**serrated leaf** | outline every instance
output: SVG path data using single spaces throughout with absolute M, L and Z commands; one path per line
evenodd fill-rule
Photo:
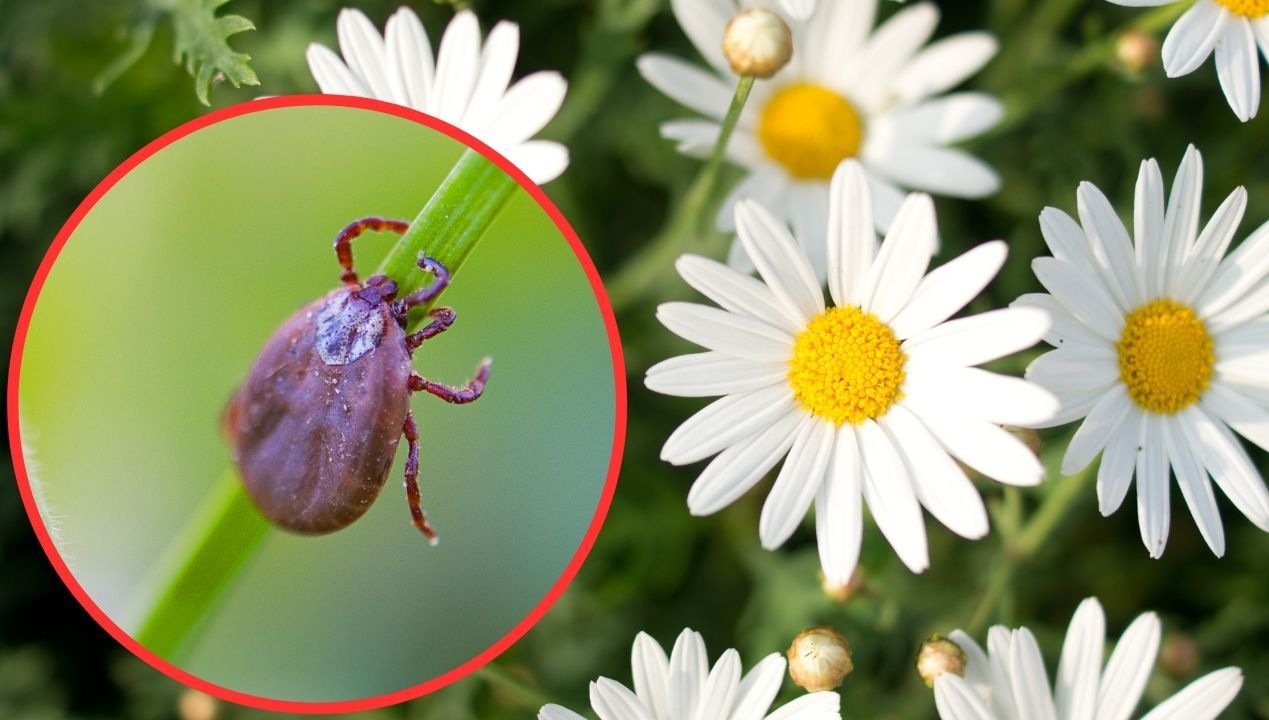
M 249 65 L 250 55 L 233 51 L 227 41 L 230 36 L 256 28 L 251 21 L 239 15 L 216 17 L 215 10 L 227 0 L 177 0 L 169 5 L 175 36 L 174 49 L 176 62 L 181 62 L 195 78 L 195 91 L 198 98 L 204 105 L 209 105 L 209 94 L 212 83 L 222 78 L 230 81 L 235 87 L 259 84 L 258 78 Z

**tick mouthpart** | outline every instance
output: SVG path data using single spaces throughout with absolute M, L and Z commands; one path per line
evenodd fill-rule
M 385 302 L 391 302 L 395 299 L 398 289 L 397 283 L 383 275 L 377 275 L 368 279 L 362 287 L 355 292 L 356 297 L 366 302 L 376 305 Z

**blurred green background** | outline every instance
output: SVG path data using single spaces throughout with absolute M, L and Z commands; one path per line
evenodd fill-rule
M 229 459 L 217 429 L 220 410 L 269 334 L 298 306 L 338 285 L 339 270 L 330 242 L 344 224 L 367 213 L 412 219 L 463 150 L 461 143 L 409 120 L 355 108 L 273 109 L 221 122 L 164 148 L 113 187 L 71 235 L 40 294 L 24 351 L 18 402 L 58 547 L 87 593 L 125 630 L 137 631 L 159 555 L 183 532 Z M 469 660 L 507 633 L 539 602 L 570 561 L 594 515 L 609 468 L 615 407 L 611 354 L 597 301 L 573 251 L 547 215 L 525 192 L 519 189 L 442 299 L 459 317 L 452 330 L 423 344 L 414 360 L 423 375 L 461 385 L 485 353 L 496 359 L 487 394 L 478 403 L 456 407 L 419 393 L 413 403 L 422 437 L 421 480 L 424 507 L 443 540 L 432 549 L 410 523 L 401 482 L 405 442 L 379 500 L 364 518 L 343 531 L 315 538 L 273 532 L 179 666 L 214 683 L 255 695 L 305 701 L 356 699 L 416 685 Z M 354 246 L 355 266 L 370 275 L 397 236 L 363 236 Z
M 782 652 L 800 629 L 825 622 L 837 626 L 854 644 L 856 669 L 841 689 L 845 716 L 873 720 L 934 718 L 933 700 L 911 668 L 921 638 L 968 624 L 1003 553 L 998 529 L 976 544 L 955 537 L 931 520 L 931 570 L 913 577 L 871 527 L 864 541 L 864 588 L 844 605 L 822 593 L 809 522 L 779 553 L 762 552 L 756 536 L 762 489 L 712 519 L 689 518 L 684 497 L 700 466 L 675 469 L 656 460 L 661 442 L 703 402 L 655 396 L 642 388 L 642 372 L 653 362 L 688 349 L 652 319 L 657 297 L 629 307 L 618 315 L 631 381 L 629 434 L 621 482 L 603 533 L 576 582 L 538 626 L 493 665 L 433 696 L 361 717 L 422 719 L 531 718 L 545 701 L 586 709 L 588 682 L 601 674 L 629 683 L 629 645 L 641 629 L 668 645 L 685 625 L 703 632 L 713 659 L 726 647 L 740 647 L 747 668 L 769 652 Z M 1141 69 L 1128 68 L 1114 53 L 1119 33 L 1149 12 L 1096 0 L 958 0 L 938 3 L 944 15 L 936 36 L 985 27 L 1002 41 L 1002 53 L 966 87 L 999 94 L 1008 105 L 1007 125 L 966 145 L 1002 173 L 1002 192 L 982 202 L 937 199 L 945 259 L 989 238 L 1006 238 L 1012 255 L 1001 275 L 971 310 L 1000 306 L 1037 287 L 1027 265 L 1044 250 L 1035 217 L 1046 204 L 1073 211 L 1077 182 L 1094 180 L 1130 220 L 1133 185 L 1141 158 L 1158 156 L 1169 182 L 1187 143 L 1196 142 L 1206 161 L 1205 216 L 1237 185 L 1246 185 L 1251 199 L 1239 238 L 1269 218 L 1269 117 L 1241 125 L 1223 101 L 1211 61 L 1182 80 L 1165 80 L 1155 48 Z M 0 228 L 4 293 L 0 322 L 11 322 L 39 258 L 74 205 L 117 163 L 159 133 L 203 112 L 188 74 L 171 63 L 171 30 L 159 24 L 151 49 L 99 97 L 91 82 L 127 46 L 123 29 L 146 3 L 4 2 L 0 36 Z M 1197 664 L 1161 664 L 1150 679 L 1145 702 L 1152 704 L 1206 671 L 1240 665 L 1249 679 L 1224 719 L 1269 718 L 1269 539 L 1221 499 L 1229 542 L 1225 559 L 1210 556 L 1176 492 L 1171 537 L 1163 560 L 1148 560 L 1130 503 L 1109 520 L 1098 516 L 1092 487 L 1086 485 L 1042 549 L 1019 567 L 990 620 L 1035 629 L 1052 671 L 1069 617 L 1082 597 L 1097 595 L 1106 607 L 1113 638 L 1143 609 L 1160 611 L 1168 647 L 1197 649 Z M 644 83 L 632 66 L 637 54 L 650 48 L 695 58 L 664 0 L 473 0 L 486 32 L 499 18 L 518 22 L 523 36 L 517 74 L 556 68 L 570 78 L 570 97 L 543 136 L 567 142 L 573 158 L 568 172 L 545 188 L 574 225 L 606 277 L 654 235 L 701 166 L 658 137 L 657 123 L 688 114 Z M 0 717 L 195 718 L 208 707 L 119 648 L 71 600 L 35 546 L 16 493 L 0 494 Z M 251 18 L 260 29 L 230 38 L 233 48 L 252 55 L 259 88 L 214 87 L 210 101 L 219 107 L 258 95 L 314 91 L 302 54 L 309 41 L 335 46 L 335 16 L 346 3 L 363 9 L 380 28 L 399 0 L 234 0 L 222 9 Z M 435 44 L 453 9 L 426 1 L 413 1 Z M 1045 433 L 1045 458 L 1054 469 L 1070 428 Z M 1056 483 L 1020 494 L 1020 513 L 1030 516 Z M 221 718 L 259 718 L 269 714 L 221 703 L 212 706 Z M 985 482 L 980 487 L 993 506 L 1004 507 L 1001 487 Z M 1020 357 L 1002 368 L 1019 373 L 1028 358 Z M 396 511 L 390 495 L 373 512 Z M 801 692 L 786 682 L 782 700 Z M 900 6 L 882 1 L 883 16 Z M 453 372 L 467 372 L 465 354 Z

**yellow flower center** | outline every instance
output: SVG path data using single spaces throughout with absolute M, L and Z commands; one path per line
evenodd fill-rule
M 795 339 L 788 375 L 789 382 L 799 403 L 812 414 L 832 421 L 839 426 L 847 422 L 855 424 L 884 415 L 892 404 L 902 397 L 901 388 L 905 379 L 904 366 L 906 358 L 892 330 L 873 315 L 852 306 L 830 308 L 813 319 Z
M 1127 316 L 1121 339 L 1117 344 L 1120 377 L 1133 401 L 1144 410 L 1161 414 L 1172 414 L 1193 404 L 1208 387 L 1215 361 L 1214 342 L 1202 321 L 1190 307 L 1167 298 L 1150 302 L 1138 308 Z
M 856 109 L 840 95 L 820 86 L 807 83 L 798 83 L 786 87 L 775 93 L 762 110 L 757 136 L 768 156 L 780 163 L 794 178 L 828 180 L 841 160 L 857 155 L 860 148 L 863 134 L 862 122 Z
M 1216 2 L 1222 5 L 1235 14 L 1250 18 L 1257 18 L 1269 14 L 1269 0 L 1216 0 Z

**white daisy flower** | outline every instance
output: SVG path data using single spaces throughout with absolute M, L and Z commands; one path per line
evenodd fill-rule
M 778 653 L 769 654 L 742 678 L 740 657 L 736 650 L 728 649 L 710 670 L 702 636 L 688 628 L 680 634 L 668 659 L 661 645 L 644 632 L 636 637 L 632 653 L 634 692 L 620 682 L 601 677 L 590 685 L 591 704 L 595 713 L 606 720 L 761 720 L 764 716 L 770 720 L 840 720 L 839 697 L 836 692 L 817 692 L 804 695 L 767 715 L 768 710 L 783 683 L 786 660 Z M 541 708 L 538 720 L 583 720 L 583 716 L 559 705 L 550 704 Z
M 930 2 L 905 7 L 871 33 L 878 0 L 839 0 L 818 3 L 805 23 L 795 23 L 793 60 L 772 79 L 756 83 L 726 151 L 728 160 L 746 168 L 749 175 L 735 187 L 719 213 L 718 228 L 731 232 L 734 205 L 741 198 L 754 198 L 792 223 L 822 282 L 828 267 L 823 252 L 830 176 L 843 158 L 858 158 L 867 169 L 879 227 L 887 228 L 904 196 L 897 186 L 957 197 L 978 198 L 994 193 L 999 185 L 997 174 L 980 160 L 947 145 L 975 136 L 994 126 L 1002 116 L 1002 103 L 987 94 L 968 92 L 940 95 L 977 71 L 997 52 L 997 41 L 982 31 L 955 35 L 922 48 L 933 32 L 940 13 Z M 737 82 L 721 50 L 725 26 L 741 5 L 755 4 L 756 0 L 672 0 L 672 6 L 682 28 L 712 68 L 712 73 L 670 56 L 650 52 L 638 59 L 639 71 L 662 93 L 708 118 L 671 121 L 661 126 L 662 135 L 678 142 L 682 153 L 705 156 L 711 152 Z M 732 260 L 743 262 L 737 249 Z
M 1260 72 L 1257 45 L 1269 60 L 1269 0 L 1196 0 L 1191 8 L 1182 15 L 1168 34 L 1162 47 L 1162 58 L 1166 75 L 1173 78 L 1189 74 L 1201 66 L 1214 51 L 1219 81 L 1230 106 L 1241 121 L 1245 122 L 1255 117 L 1260 99 Z M 1108 0 L 1122 6 L 1162 6 L 1179 0 Z
M 1058 667 L 1055 686 L 1051 691 L 1040 650 L 1032 633 L 1024 627 L 1013 631 L 998 625 L 989 631 L 987 653 L 959 629 L 949 636 L 968 654 L 968 664 L 964 678 L 950 673 L 939 676 L 934 683 L 936 706 L 943 720 L 1128 720 L 1139 702 L 1158 653 L 1161 633 L 1159 618 L 1153 613 L 1142 614 L 1127 629 L 1103 668 L 1105 625 L 1104 612 L 1095 597 L 1082 602 L 1069 626 Z M 1212 720 L 1230 704 L 1240 689 L 1244 678 L 1239 669 L 1231 666 L 1200 678 L 1143 716 L 1142 720 Z
M 1064 407 L 1049 426 L 1085 418 L 1067 447 L 1061 470 L 1068 475 L 1079 472 L 1102 452 L 1096 487 L 1100 511 L 1105 516 L 1120 508 L 1135 475 L 1141 536 L 1152 558 L 1163 554 L 1170 525 L 1169 484 L 1170 467 L 1205 540 L 1216 555 L 1223 555 L 1225 544 L 1222 524 L 1208 474 L 1242 513 L 1269 532 L 1269 491 L 1231 428 L 1262 448 L 1269 448 L 1269 261 L 1269 224 L 1263 225 L 1223 260 L 1246 207 L 1247 193 L 1239 186 L 1199 233 L 1202 158 L 1192 145 L 1183 158 L 1166 205 L 1162 177 L 1155 159 L 1142 162 L 1136 190 L 1134 243 L 1106 197 L 1092 183 L 1081 183 L 1077 195 L 1081 225 L 1059 209 L 1046 208 L 1039 217 L 1043 234 L 1053 256 L 1035 259 L 1032 270 L 1050 294 L 1023 295 L 1014 305 L 1039 307 L 1052 314 L 1053 328 L 1046 340 L 1057 348 L 1034 360 L 1025 376 L 1057 394 Z
M 415 12 L 402 6 L 388 21 L 383 37 L 360 10 L 345 8 L 338 17 L 337 32 L 343 59 L 322 44 L 310 44 L 306 54 L 311 71 L 322 92 L 380 99 L 419 110 L 459 127 L 488 144 L 540 184 L 555 178 L 568 166 L 568 151 L 561 143 L 532 139 L 554 116 L 562 103 L 568 84 L 558 72 L 536 72 L 510 85 L 519 47 L 519 29 L 514 23 L 498 22 L 482 46 L 478 18 L 470 11 L 459 12 L 446 27 L 435 62 L 426 32 Z
M 982 290 L 996 274 L 1007 256 L 1004 242 L 988 242 L 926 274 L 936 237 L 935 211 L 929 195 L 912 194 L 903 202 L 883 243 L 877 247 L 866 173 L 856 161 L 846 161 L 832 179 L 828 224 L 829 308 L 807 257 L 785 225 L 752 200 L 741 201 L 735 210 L 738 236 L 763 282 L 700 256 L 681 256 L 676 266 L 684 280 L 722 307 L 677 302 L 660 305 L 657 318 L 673 332 L 709 351 L 672 358 L 649 369 L 645 384 L 654 391 L 679 396 L 724 396 L 683 423 L 664 444 L 662 458 L 678 466 L 716 455 L 692 486 L 687 502 L 693 515 L 713 514 L 741 496 L 788 454 L 762 511 L 758 534 L 765 549 L 776 549 L 790 537 L 814 502 L 821 564 L 829 582 L 847 583 L 858 561 L 865 501 L 880 529 L 907 567 L 919 573 L 929 565 L 922 506 L 955 533 L 973 539 L 987 534 L 988 520 L 981 498 L 954 458 L 1002 483 L 1026 486 L 1040 483 L 1044 471 L 1032 451 L 998 424 L 1032 424 L 1052 416 L 1058 401 L 1038 386 L 973 367 L 1034 345 L 1048 329 L 1046 314 L 1033 308 L 1005 309 L 946 322 Z

